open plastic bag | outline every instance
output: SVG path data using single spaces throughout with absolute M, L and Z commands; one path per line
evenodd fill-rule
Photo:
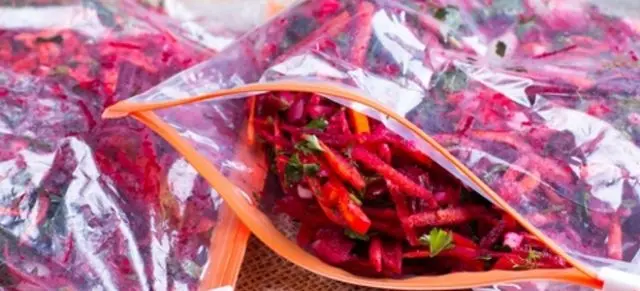
M 602 1 L 431 1 L 305 1 L 247 35 L 211 60 L 183 73 L 142 94 L 107 109 L 106 117 L 134 116 L 167 139 L 220 192 L 248 226 L 264 242 L 284 257 L 326 276 L 359 284 L 393 288 L 462 288 L 508 280 L 547 279 L 615 290 L 637 290 L 637 254 L 640 247 L 637 226 L 639 214 L 637 186 L 637 122 L 635 74 L 638 59 L 635 51 L 639 29 L 632 13 L 618 15 Z M 480 278 L 468 273 L 461 277 L 416 278 L 386 281 L 353 276 L 322 265 L 282 237 L 277 237 L 269 219 L 238 196 L 251 201 L 252 190 L 237 181 L 260 180 L 266 170 L 253 151 L 242 146 L 242 129 L 248 115 L 244 110 L 245 97 L 264 91 L 313 91 L 379 120 L 402 136 L 413 141 L 435 161 L 516 218 L 574 266 L 575 273 L 540 274 L 533 271 L 510 274 L 508 279 L 492 273 Z M 196 127 L 189 125 L 192 121 L 224 112 L 235 118 Z M 225 129 L 233 128 L 237 137 L 229 139 Z
M 210 30 L 187 30 L 183 24 L 139 6 L 133 1 L 73 1 L 24 1 L 0 6 L 0 138 L 5 146 L 0 152 L 2 175 L 0 193 L 0 289 L 23 290 L 63 289 L 68 290 L 193 290 L 200 286 L 208 288 L 235 283 L 249 234 L 202 177 L 164 141 L 147 128 L 133 121 L 104 121 L 99 118 L 105 107 L 143 91 L 215 54 L 209 49 L 223 46 Z

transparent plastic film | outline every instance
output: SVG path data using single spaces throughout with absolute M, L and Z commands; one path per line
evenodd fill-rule
M 0 8 L 0 138 L 5 146 L 0 152 L 0 289 L 19 290 L 175 290 L 196 290 L 206 273 L 205 288 L 234 284 L 248 233 L 225 207 L 221 199 L 186 161 L 150 129 L 132 120 L 101 120 L 100 115 L 104 108 L 143 91 L 215 54 L 174 20 L 138 5 L 133 1 L 6 1 Z M 231 244 L 224 241 L 226 237 L 237 237 Z
M 308 91 L 319 85 L 317 93 L 345 106 L 350 120 L 365 115 L 406 139 L 467 185 L 517 217 L 539 235 L 593 277 L 602 266 L 637 274 L 636 254 L 640 246 L 635 230 L 637 206 L 636 168 L 640 159 L 636 157 L 635 85 L 637 22 L 630 13 L 622 13 L 602 3 L 579 1 L 570 5 L 561 1 L 447 1 L 425 3 L 416 1 L 309 1 L 302 2 L 246 35 L 216 57 L 110 109 L 106 114 L 112 117 L 153 109 L 162 121 L 165 113 L 225 94 L 225 88 L 244 88 L 224 98 L 247 105 L 251 96 L 275 89 L 268 84 L 276 84 L 280 91 Z M 383 107 L 375 107 L 343 96 L 353 91 Z M 408 120 L 425 138 L 390 116 L 388 111 Z M 184 127 L 171 125 L 180 132 Z

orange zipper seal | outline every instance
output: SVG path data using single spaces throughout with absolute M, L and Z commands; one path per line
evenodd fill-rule
M 224 203 L 219 211 L 219 221 L 212 235 L 211 242 L 209 248 L 209 263 L 205 272 L 200 286 L 200 290 L 208 290 L 212 288 L 224 286 L 235 286 L 237 279 L 246 251 L 246 246 L 251 234 L 249 230 Z M 246 191 L 257 192 L 262 190 L 266 176 L 266 169 L 259 169 L 256 164 L 261 157 L 264 161 L 264 153 L 250 143 L 251 136 L 243 132 L 239 135 L 240 139 L 236 144 L 235 148 L 236 150 L 235 159 L 240 160 L 247 165 L 254 164 L 252 169 L 258 169 L 262 174 L 254 172 L 252 176 L 256 179 L 245 179 L 240 175 L 231 175 L 230 179 L 232 179 L 236 185 L 240 184 L 244 185 Z M 249 130 L 249 127 L 245 127 L 245 131 Z

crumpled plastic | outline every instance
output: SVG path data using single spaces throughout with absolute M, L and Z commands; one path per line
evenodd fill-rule
M 131 120 L 105 121 L 99 117 L 105 107 L 130 96 L 140 93 L 211 56 L 237 36 L 235 31 L 197 29 L 140 6 L 133 1 L 65 1 L 26 1 L 0 5 L 0 139 L 4 145 L 0 152 L 0 288 L 15 290 L 63 289 L 68 290 L 191 290 L 198 288 L 207 265 L 211 263 L 210 241 L 216 232 L 222 201 L 206 182 L 169 145 L 147 128 Z
M 617 5 L 602 1 L 523 0 L 519 1 L 370 1 L 376 5 L 372 11 L 357 11 L 359 1 L 324 0 L 303 2 L 250 33 L 221 54 L 130 100 L 138 104 L 184 98 L 249 83 L 293 79 L 331 81 L 358 88 L 371 98 L 404 116 L 443 145 L 523 216 L 578 260 L 596 269 L 605 266 L 639 274 L 640 230 L 637 226 L 640 216 L 638 181 L 640 160 L 637 137 L 639 129 L 637 72 L 638 66 L 637 46 L 640 30 L 635 3 L 623 1 Z M 229 101 L 210 101 L 165 109 L 155 112 L 198 149 L 207 152 L 214 164 L 241 173 L 244 165 L 220 157 L 224 150 L 211 145 L 222 143 L 214 131 L 196 131 L 175 117 L 179 111 L 188 112 L 192 109 L 214 111 L 244 101 L 233 98 Z M 406 138 L 416 139 L 403 128 L 362 105 L 341 101 L 348 106 L 384 122 Z M 471 182 L 444 159 L 427 148 L 423 148 L 438 162 L 472 187 Z M 237 121 L 232 126 L 239 127 L 243 122 Z M 629 9 L 619 9 L 625 2 Z

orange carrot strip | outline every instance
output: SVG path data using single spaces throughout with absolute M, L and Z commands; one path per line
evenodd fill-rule
M 370 128 L 367 116 L 356 111 L 350 108 L 349 112 L 349 116 L 351 120 L 353 127 L 357 134 L 358 133 L 366 133 L 370 132 Z
M 365 62 L 369 44 L 372 34 L 371 20 L 373 16 L 375 9 L 374 5 L 367 1 L 361 1 L 358 6 L 355 25 L 357 29 L 354 34 L 354 42 L 352 46 L 351 57 L 351 61 L 355 66 L 362 67 Z M 358 133 L 366 133 L 370 131 L 370 128 L 367 116 L 360 113 L 350 108 L 349 114 L 354 130 Z
M 335 172 L 340 178 L 352 185 L 355 189 L 360 190 L 365 188 L 366 184 L 364 179 L 356 167 L 351 164 L 342 157 L 337 154 L 329 147 L 321 141 L 318 142 L 323 152 L 324 157 L 329 165 Z
M 247 128 L 247 142 L 249 145 L 253 145 L 255 141 L 255 126 L 254 128 L 255 115 L 256 97 L 254 96 L 250 96 L 248 102 L 249 109 L 248 107 L 249 112 Z

